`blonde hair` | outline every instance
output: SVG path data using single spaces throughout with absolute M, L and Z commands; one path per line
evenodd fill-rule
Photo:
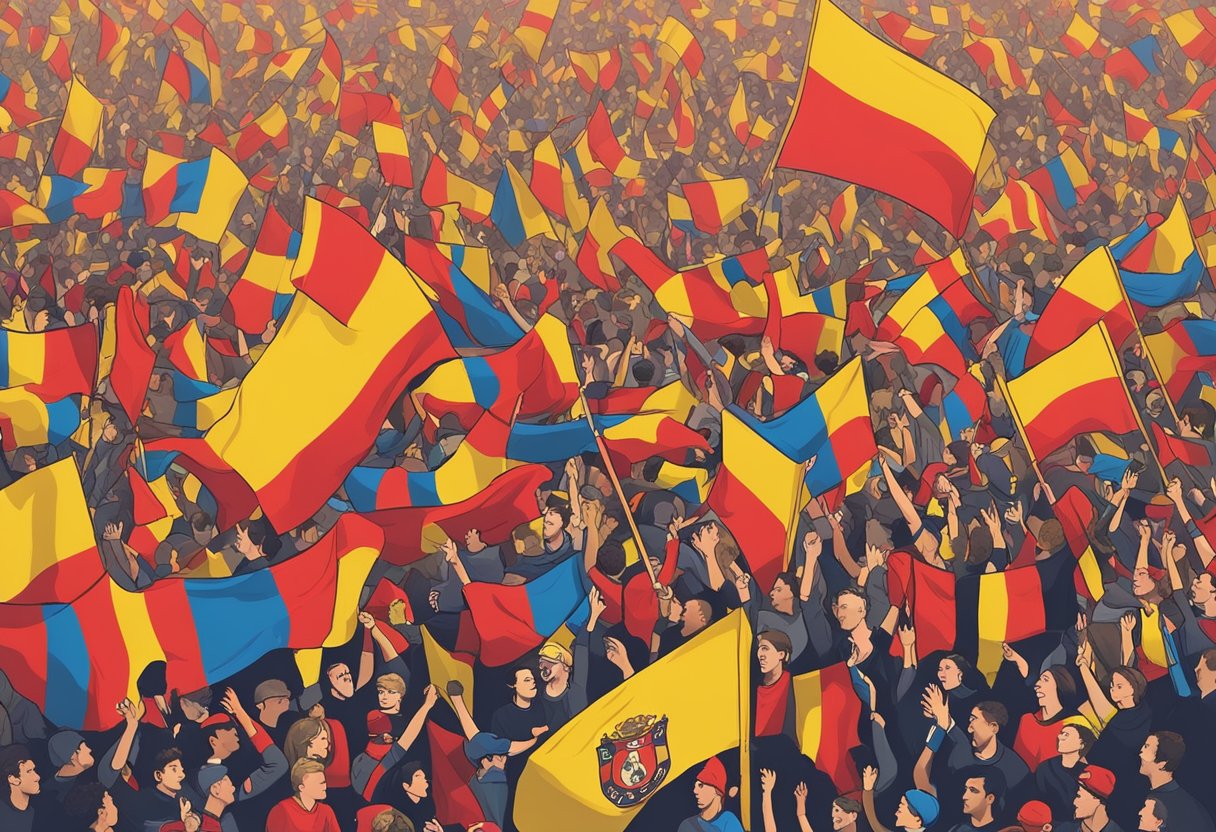
M 406 691 L 406 684 L 402 676 L 396 673 L 388 673 L 378 677 L 376 681 L 377 687 L 404 695 Z
M 324 773 L 325 768 L 323 764 L 316 760 L 309 758 L 301 758 L 292 765 L 290 773 L 290 780 L 293 792 L 294 793 L 298 792 L 303 779 L 307 776 L 314 773 Z

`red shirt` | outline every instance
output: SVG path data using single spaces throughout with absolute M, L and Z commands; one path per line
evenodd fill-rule
M 326 723 L 329 728 L 332 752 L 332 759 L 325 771 L 327 784 L 329 788 L 343 788 L 351 786 L 350 773 L 350 755 L 344 728 L 338 720 L 326 718 Z
M 784 671 L 772 685 L 760 685 L 757 690 L 755 725 L 755 733 L 756 737 L 779 735 L 784 731 L 791 689 L 791 677 L 789 671 Z
M 316 804 L 311 812 L 305 810 L 293 796 L 278 803 L 269 814 L 266 825 L 266 832 L 342 832 L 332 808 L 323 803 Z
M 1062 716 L 1044 723 L 1040 720 L 1037 712 L 1024 714 L 1019 723 L 1013 749 L 1026 763 L 1032 772 L 1043 762 L 1058 755 L 1057 746 L 1057 738 L 1063 723 Z

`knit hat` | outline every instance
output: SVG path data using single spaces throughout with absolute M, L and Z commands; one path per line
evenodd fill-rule
M 368 736 L 377 738 L 386 733 L 392 733 L 392 725 L 390 717 L 379 710 L 371 710 L 367 716 L 367 728 Z
M 283 697 L 290 698 L 290 692 L 285 683 L 278 679 L 269 679 L 262 682 L 255 688 L 253 700 L 255 704 L 259 704 L 271 698 Z
M 205 764 L 199 771 L 197 778 L 199 789 L 204 799 L 208 796 L 210 788 L 228 775 L 228 770 L 224 765 L 218 764 Z
M 936 798 L 924 791 L 917 789 L 905 791 L 904 797 L 913 813 L 919 818 L 925 827 L 930 827 L 939 816 L 939 804 Z
M 1017 815 L 1017 821 L 1026 832 L 1042 832 L 1044 826 L 1052 822 L 1051 810 L 1046 804 L 1040 801 L 1034 800 L 1023 805 Z
M 48 752 L 52 765 L 58 768 L 69 762 L 72 756 L 85 741 L 82 735 L 74 731 L 66 730 L 53 734 L 48 743 Z
M 724 766 L 717 757 L 712 757 L 706 763 L 696 777 L 698 781 L 714 788 L 724 797 L 727 792 L 727 774 Z
M 464 746 L 465 755 L 474 766 L 479 765 L 481 760 L 486 757 L 509 754 L 510 741 L 491 733 L 482 731 L 465 741 Z

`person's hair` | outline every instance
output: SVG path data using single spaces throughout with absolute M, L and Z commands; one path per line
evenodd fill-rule
M 976 704 L 974 707 L 989 723 L 995 724 L 1000 728 L 1004 728 L 1008 722 L 1008 712 L 1006 708 L 1002 703 L 992 700 L 987 700 Z
M 962 439 L 948 443 L 947 448 L 956 459 L 956 465 L 967 467 L 970 459 L 970 444 Z
M 16 744 L 0 749 L 0 774 L 6 781 L 8 777 L 20 777 L 21 763 L 33 759 L 26 745 Z
M 409 786 L 415 775 L 420 771 L 424 771 L 424 765 L 419 761 L 415 760 L 406 762 L 400 769 L 399 774 L 400 785 L 403 787 Z
M 965 675 L 970 670 L 972 666 L 970 662 L 965 657 L 958 653 L 950 653 L 943 656 L 939 659 L 939 668 L 942 661 L 948 660 L 955 664 L 961 673 Z
M 1164 824 L 1168 822 L 1168 818 L 1169 814 L 1167 805 L 1160 798 L 1153 796 L 1148 796 L 1145 801 L 1151 801 L 1152 805 L 1151 811 L 1154 818 L 1160 821 Z
M 1083 758 L 1096 741 L 1097 737 L 1093 730 L 1086 725 L 1076 722 L 1071 722 L 1064 725 L 1061 730 L 1064 728 L 1072 728 L 1077 732 L 1081 745 L 1080 753 Z
M 609 540 L 602 543 L 597 553 L 596 560 L 596 567 L 604 574 L 610 576 L 619 575 L 626 567 L 626 554 L 623 546 L 615 541 Z
M 272 557 L 278 553 L 281 547 L 281 541 L 274 532 L 268 521 L 264 518 L 248 521 L 245 530 L 251 543 L 259 548 L 268 556 Z
M 984 791 L 994 797 L 993 808 L 994 814 L 998 813 L 1002 807 L 1007 790 L 1007 782 L 1003 773 L 996 766 L 972 766 L 965 769 L 961 774 L 961 778 L 964 782 L 969 779 L 982 779 L 984 783 Z
M 407 689 L 405 681 L 398 673 L 387 673 L 376 678 L 376 688 L 401 693 L 403 696 Z
M 1176 771 L 1186 752 L 1186 745 L 1182 736 L 1172 731 L 1159 731 L 1148 735 L 1157 739 L 1157 748 L 1155 756 L 1155 762 L 1162 763 L 1165 771 L 1172 773 Z
M 289 766 L 306 757 L 308 746 L 324 732 L 330 733 L 330 747 L 326 758 L 320 761 L 327 765 L 331 762 L 334 752 L 334 745 L 332 732 L 324 719 L 309 717 L 304 717 L 291 725 L 287 732 L 283 745 L 283 750 L 288 762 Z
M 994 547 L 994 541 L 990 530 L 984 526 L 976 526 L 968 535 L 966 555 L 965 559 L 967 563 L 975 565 L 988 563 L 991 558 Z
M 792 658 L 793 647 L 789 636 L 783 632 L 778 630 L 763 630 L 757 636 L 757 640 L 767 641 L 778 652 L 784 654 L 784 664 L 788 665 Z
M 1184 407 L 1178 417 L 1188 419 L 1191 427 L 1205 439 L 1211 439 L 1214 425 L 1216 425 L 1216 409 L 1206 402 L 1200 401 Z
M 1209 671 L 1216 671 L 1216 647 L 1205 649 L 1202 653 L 1201 652 L 1199 659 Z
M 868 613 L 869 606 L 868 599 L 863 589 L 856 585 L 849 585 L 837 591 L 834 597 L 834 604 L 838 604 L 842 596 L 850 595 L 854 596 L 862 600 Z
M 826 375 L 830 374 L 839 366 L 839 357 L 835 352 L 829 351 L 823 351 L 816 355 L 813 362 L 817 369 Z
M 1049 518 L 1040 524 L 1036 537 L 1036 542 L 1043 550 L 1053 554 L 1062 548 L 1066 541 L 1062 524 L 1056 518 Z
M 833 800 L 833 804 L 839 807 L 842 812 L 859 815 L 863 813 L 863 807 L 858 801 L 852 798 L 844 796 L 840 796 Z
M 1077 689 L 1074 677 L 1064 665 L 1054 665 L 1046 668 L 1043 672 L 1051 676 L 1055 682 L 1058 696 L 1062 704 L 1076 695 Z
M 701 612 L 707 623 L 712 623 L 714 612 L 712 603 L 704 598 L 698 597 L 694 597 L 684 602 L 683 605 L 685 609 L 695 604 Z
M 417 832 L 411 820 L 395 808 L 387 808 L 376 815 L 372 820 L 370 828 L 372 832 Z
M 564 503 L 549 504 L 545 508 L 545 513 L 552 511 L 556 513 L 561 517 L 563 530 L 568 524 L 572 515 L 572 511 L 569 505 Z
M 175 746 L 171 746 L 158 752 L 153 759 L 152 768 L 154 773 L 162 773 L 166 767 L 174 761 L 183 762 L 183 752 Z
M 191 518 L 191 525 L 194 530 L 200 532 L 205 531 L 213 526 L 214 522 L 210 515 L 202 511 L 198 511 L 193 514 Z
M 1117 674 L 1123 677 L 1127 683 L 1133 690 L 1133 700 L 1135 705 L 1142 705 L 1147 688 L 1147 681 L 1144 675 L 1138 670 L 1132 667 L 1124 665 L 1116 668 L 1111 672 L 1111 677 Z
M 95 821 L 99 810 L 102 805 L 107 789 L 96 781 L 87 781 L 81 782 L 78 778 L 76 783 L 71 787 L 64 799 L 64 811 L 69 817 L 79 820 L 83 827 L 87 827 Z
M 774 579 L 774 583 L 779 580 L 785 583 L 796 596 L 797 596 L 800 583 L 796 574 L 791 569 L 777 574 Z
M 518 664 L 512 670 L 510 681 L 507 687 L 514 688 L 518 681 L 518 677 L 519 673 L 526 671 L 533 674 L 534 681 L 536 677 L 536 673 L 531 666 L 524 664 Z
M 293 794 L 297 793 L 302 782 L 307 775 L 320 772 L 324 772 L 325 767 L 321 762 L 308 758 L 301 758 L 292 765 L 290 772 L 290 781 Z
M 643 358 L 635 362 L 631 370 L 634 379 L 642 386 L 648 385 L 654 378 L 656 370 L 654 363 L 647 359 Z

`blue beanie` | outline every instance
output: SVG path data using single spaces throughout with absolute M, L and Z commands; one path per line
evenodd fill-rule
M 71 758 L 85 741 L 79 733 L 70 730 L 66 730 L 53 734 L 48 743 L 48 756 L 51 762 L 57 769 L 68 763 Z
M 939 815 L 939 805 L 937 799 L 928 793 L 918 789 L 905 791 L 904 796 L 910 808 L 920 819 L 925 828 L 932 825 Z

